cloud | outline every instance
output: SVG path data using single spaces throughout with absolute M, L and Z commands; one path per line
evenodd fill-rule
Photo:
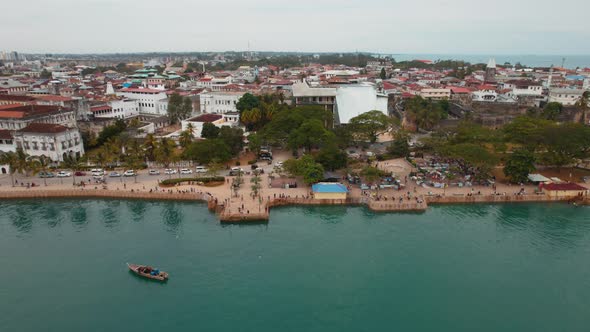
M 535 53 L 590 54 L 590 44 L 581 41 L 590 39 L 590 22 L 585 15 L 590 11 L 590 2 L 581 0 L 561 0 L 558 7 L 551 0 L 498 0 L 492 1 L 470 0 L 416 0 L 412 1 L 388 0 L 362 0 L 358 1 L 332 0 L 228 0 L 222 1 L 162 0 L 21 0 L 7 2 L 0 13 L 0 48 L 25 52 L 104 52 L 245 50 L 249 42 L 253 50 L 302 51 L 352 51 L 357 50 L 392 53 Z

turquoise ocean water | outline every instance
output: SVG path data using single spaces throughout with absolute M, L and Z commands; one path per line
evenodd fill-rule
M 441 206 L 431 208 L 424 214 L 376 214 L 360 207 L 290 207 L 272 210 L 270 224 L 222 226 L 203 204 L 187 203 L 103 200 L 54 200 L 50 201 L 3 201 L 0 207 L 0 331 L 311 331 L 588 331 L 590 327 L 590 208 L 554 204 Z M 126 270 L 125 262 L 153 264 L 170 273 L 169 283 L 161 284 L 137 278 Z

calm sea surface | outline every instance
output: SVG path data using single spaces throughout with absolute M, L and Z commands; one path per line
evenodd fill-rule
M 50 201 L 3 201 L 0 206 L 0 331 L 257 331 L 590 331 L 590 208 L 554 204 L 445 206 L 431 208 L 424 214 L 375 214 L 361 207 L 274 208 L 269 225 L 221 226 L 204 205 L 191 203 L 100 200 L 54 200 Z M 126 271 L 125 262 L 153 264 L 170 273 L 172 278 L 165 285 L 141 279 Z
M 490 58 L 494 58 L 499 65 L 503 65 L 506 61 L 513 65 L 517 63 L 528 66 L 535 67 L 548 67 L 552 66 L 561 67 L 562 63 L 566 68 L 570 68 L 574 69 L 578 67 L 582 68 L 586 67 L 590 67 L 590 55 L 519 55 L 485 54 L 481 55 L 465 54 L 393 54 L 392 57 L 397 61 L 406 61 L 418 59 L 430 60 L 434 61 L 441 60 L 463 60 L 473 64 L 478 63 L 482 63 L 487 64 Z

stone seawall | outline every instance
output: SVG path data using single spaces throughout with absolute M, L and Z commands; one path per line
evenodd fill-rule
M 206 202 L 210 211 L 217 214 L 221 222 L 228 223 L 235 223 L 268 221 L 271 208 L 279 206 L 298 206 L 345 205 L 365 205 L 369 209 L 376 212 L 423 212 L 432 204 L 506 203 L 557 202 L 567 202 L 573 198 L 556 198 L 543 195 L 505 195 L 443 196 L 426 196 L 422 201 L 410 200 L 398 201 L 374 200 L 364 197 L 341 200 L 321 200 L 302 198 L 280 198 L 272 199 L 264 204 L 261 211 L 245 213 L 227 208 L 222 204 L 218 204 L 218 200 L 205 193 L 177 193 L 155 192 L 140 192 L 105 190 L 79 189 L 77 190 L 28 190 L 0 191 L 0 199 L 24 199 L 47 198 L 98 198 L 160 200 L 193 201 L 199 201 Z M 590 204 L 590 198 L 585 198 L 580 204 Z
M 133 199 L 156 200 L 169 200 L 192 201 L 202 201 L 207 202 L 209 200 L 206 194 L 196 193 L 182 193 L 136 192 L 124 191 L 102 190 L 94 190 L 91 189 L 87 190 L 28 190 L 6 191 L 0 191 L 0 199 L 23 199 L 46 198 L 110 198 Z

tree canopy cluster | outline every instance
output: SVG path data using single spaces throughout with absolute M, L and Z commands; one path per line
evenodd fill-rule
M 417 126 L 418 129 L 431 130 L 442 120 L 448 117 L 449 104 L 447 100 L 435 101 L 429 99 L 425 99 L 420 96 L 416 96 L 407 100 L 404 105 L 406 118 Z
M 172 123 L 177 123 L 184 119 L 188 118 L 192 112 L 192 100 L 188 97 L 183 97 L 176 93 L 173 93 L 169 98 L 168 103 L 167 114 L 168 112 L 168 117 Z
M 533 171 L 538 164 L 548 166 L 561 167 L 572 164 L 577 160 L 590 156 L 590 127 L 577 123 L 559 123 L 539 117 L 523 116 L 517 118 L 499 130 L 488 129 L 472 122 L 463 122 L 457 128 L 437 131 L 429 138 L 423 140 L 424 149 L 445 156 L 461 159 L 478 168 L 485 174 L 502 160 L 504 164 L 504 173 L 513 182 L 517 183 L 526 180 L 526 175 Z

